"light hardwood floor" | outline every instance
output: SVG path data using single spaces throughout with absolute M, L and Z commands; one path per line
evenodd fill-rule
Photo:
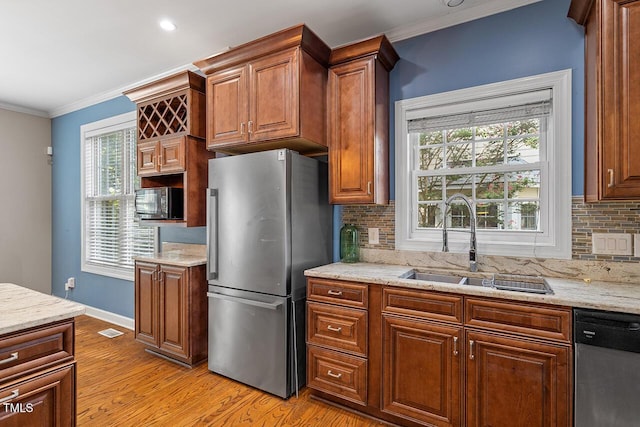
M 86 316 L 76 318 L 77 400 L 77 426 L 121 426 L 125 427 L 168 426 L 361 426 L 385 425 L 310 398 L 308 389 L 304 389 L 298 398 L 294 397 L 284 400 L 209 372 L 205 363 L 190 370 L 147 353 L 142 345 L 134 340 L 132 331 Z M 97 332 L 110 327 L 122 331 L 124 335 L 111 339 L 101 336 Z

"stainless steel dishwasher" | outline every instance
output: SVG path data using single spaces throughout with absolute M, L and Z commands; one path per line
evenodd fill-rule
M 640 316 L 610 312 L 581 309 L 574 309 L 575 366 L 575 408 L 574 426 L 579 427 L 629 427 L 640 426 Z

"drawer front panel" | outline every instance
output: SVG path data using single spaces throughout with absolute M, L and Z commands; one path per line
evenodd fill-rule
M 367 312 L 355 309 L 340 307 L 317 303 L 309 302 L 307 306 L 307 335 L 309 343 L 331 348 L 342 351 L 347 351 L 357 355 L 366 357 L 367 353 Z
M 320 348 L 310 345 L 308 349 L 308 363 L 307 368 L 308 386 L 313 389 L 324 392 L 361 405 L 366 406 L 367 395 L 366 391 L 367 379 L 367 359 L 356 357 Z
M 9 381 L 17 377 L 27 375 L 35 371 L 60 363 L 73 360 L 74 344 L 74 330 L 73 321 L 67 322 L 48 327 L 10 335 L 0 339 L 0 384 Z
M 548 339 L 553 339 L 569 343 L 571 338 L 571 310 L 567 308 L 548 307 L 529 303 L 523 304 L 518 303 L 467 297 L 465 301 L 465 310 L 467 317 L 465 325 L 475 327 L 486 328 Z
M 462 323 L 463 319 L 462 310 L 462 297 L 453 295 L 443 294 L 437 294 L 426 291 L 420 291 L 385 287 L 383 290 L 383 311 L 389 313 L 393 313 L 458 323 Z
M 354 283 L 323 279 L 309 278 L 307 290 L 308 294 L 308 300 L 315 301 L 332 303 L 361 308 L 366 308 L 368 301 L 368 285 L 364 284 Z

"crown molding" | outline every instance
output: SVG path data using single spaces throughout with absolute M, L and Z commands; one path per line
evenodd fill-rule
M 51 118 L 48 112 L 40 110 L 23 107 L 17 105 L 6 103 L 0 102 L 0 109 L 21 113 L 27 114 L 40 117 Z
M 61 106 L 49 111 L 48 117 L 54 118 L 72 112 L 106 101 L 122 96 L 125 91 L 156 81 L 182 71 L 192 71 L 202 75 L 199 69 L 194 65 L 190 63 L 185 65 L 175 68 L 139 81 L 120 88 L 89 97 L 72 103 Z
M 541 1 L 542 0 L 502 0 L 497 2 L 485 3 L 445 15 L 429 19 L 389 30 L 384 33 L 391 42 L 395 42 L 411 38 L 417 36 L 485 17 Z

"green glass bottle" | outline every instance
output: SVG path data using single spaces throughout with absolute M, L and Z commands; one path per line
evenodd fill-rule
M 353 224 L 344 224 L 340 231 L 340 253 L 341 261 L 347 263 L 354 263 L 359 261 L 359 235 L 357 227 Z

